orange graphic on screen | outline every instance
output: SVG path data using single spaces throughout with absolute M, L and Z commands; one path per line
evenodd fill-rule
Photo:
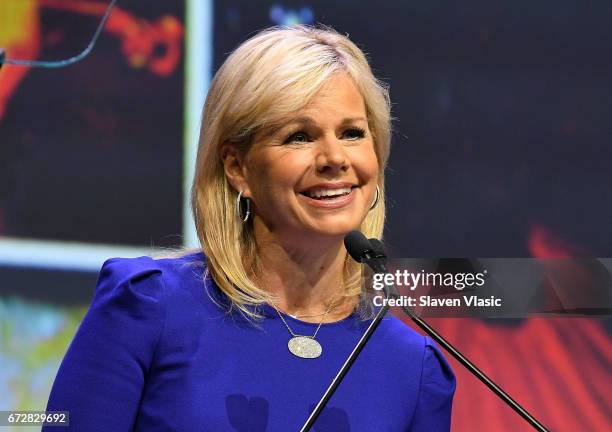
M 169 76 L 178 66 L 181 55 L 181 47 L 184 31 L 182 23 L 174 16 L 164 15 L 153 22 L 137 17 L 115 5 L 105 26 L 104 31 L 120 39 L 122 54 L 133 68 L 146 68 L 152 73 L 161 77 Z M 107 9 L 108 2 L 64 0 L 19 0 L 10 2 L 4 2 L 0 7 L 0 46 L 6 50 L 7 58 L 20 59 L 37 59 L 41 49 L 40 8 L 46 8 L 65 11 L 69 13 L 101 18 Z M 5 65 L 0 72 L 0 121 L 3 116 L 10 98 L 15 92 L 30 68 L 21 66 Z

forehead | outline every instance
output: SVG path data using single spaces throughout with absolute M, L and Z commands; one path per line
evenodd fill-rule
M 254 140 L 266 139 L 291 127 L 296 124 L 320 125 L 329 122 L 331 126 L 340 123 L 347 123 L 361 121 L 368 122 L 364 99 L 351 77 L 345 73 L 337 73 L 328 78 L 321 87 L 311 98 L 308 103 L 298 110 L 269 120 L 266 126 L 259 129 L 255 135 Z M 291 94 L 286 94 L 285 97 L 292 98 Z
M 344 118 L 349 117 L 361 117 L 365 116 L 365 103 L 363 97 L 351 78 L 346 74 L 336 74 L 328 79 L 303 109 L 296 113 L 296 117 L 303 115 L 310 116 L 318 112 L 324 112 L 326 116 L 336 114 L 340 115 Z

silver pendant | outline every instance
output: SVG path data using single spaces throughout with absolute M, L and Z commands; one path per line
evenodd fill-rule
M 320 356 L 322 352 L 322 348 L 320 344 L 314 339 L 310 337 L 301 336 L 297 336 L 290 339 L 288 343 L 288 348 L 291 353 L 298 357 L 307 359 L 316 358 Z

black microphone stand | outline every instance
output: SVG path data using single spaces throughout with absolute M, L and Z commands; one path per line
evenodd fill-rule
M 533 427 L 537 430 L 543 432 L 549 431 L 524 408 L 495 383 L 485 374 L 426 322 L 416 315 L 409 306 L 404 305 L 400 307 L 410 319 L 474 375 Z M 384 253 L 384 247 L 378 239 L 369 239 L 376 257 L 372 259 L 366 259 L 366 263 L 377 273 L 387 273 L 386 256 Z M 394 285 L 389 288 L 395 297 L 400 297 Z
M 490 389 L 533 427 L 540 432 L 549 432 L 546 428 L 525 409 L 496 384 L 485 374 L 472 363 L 422 319 L 415 314 L 408 306 L 403 306 L 402 310 L 426 333 Z M 390 307 L 386 301 L 368 327 L 315 408 L 299 432 L 305 432 L 309 431 L 358 356 L 388 311 Z M 366 240 L 364 236 L 363 241 L 369 242 L 370 247 L 362 252 L 358 258 L 352 255 L 357 261 L 367 264 L 375 273 L 387 273 L 386 258 L 382 244 L 378 239 Z M 383 289 L 387 300 L 393 298 L 398 298 L 399 294 L 395 286 L 385 284 Z

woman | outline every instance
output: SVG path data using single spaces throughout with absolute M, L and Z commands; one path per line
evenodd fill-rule
M 359 228 L 367 237 L 381 237 L 384 218 L 384 171 L 390 145 L 390 105 L 387 91 L 373 76 L 365 56 L 351 41 L 329 29 L 296 26 L 264 30 L 234 50 L 214 77 L 205 105 L 195 179 L 192 190 L 192 206 L 202 251 L 158 260 L 147 257 L 108 260 L 102 267 L 94 300 L 60 368 L 49 401 L 48 410 L 68 410 L 75 430 L 111 430 L 298 431 L 367 327 L 373 311 L 360 286 L 360 267 L 347 256 L 342 240 L 349 231 Z M 383 321 L 314 426 L 315 431 L 448 431 L 455 377 L 431 340 L 418 335 L 391 315 Z

